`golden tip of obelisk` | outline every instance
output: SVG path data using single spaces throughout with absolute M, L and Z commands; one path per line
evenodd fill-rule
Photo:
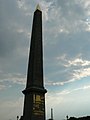
M 38 4 L 37 3 L 36 10 L 40 10 L 41 11 L 40 5 Z

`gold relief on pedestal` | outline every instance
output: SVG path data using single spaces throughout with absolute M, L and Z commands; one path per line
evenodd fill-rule
M 36 115 L 43 115 L 44 113 L 44 95 L 42 95 L 34 94 L 33 97 L 33 113 Z

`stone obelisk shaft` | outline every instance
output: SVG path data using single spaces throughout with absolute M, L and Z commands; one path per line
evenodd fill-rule
M 42 40 L 42 13 L 41 11 L 37 9 L 34 14 L 33 23 L 32 31 L 31 42 L 30 52 L 29 63 L 28 68 L 27 83 L 27 87 L 34 85 L 33 86 L 43 87 L 43 55 Z
M 43 79 L 43 53 L 42 36 L 42 13 L 39 6 L 37 6 L 37 8 L 35 12 L 34 13 L 33 24 L 32 29 L 31 42 L 30 51 L 28 67 L 27 80 L 26 89 L 22 92 L 25 94 L 24 107 L 23 116 L 23 120 L 45 120 L 45 93 L 47 92 L 45 88 L 44 90 Z

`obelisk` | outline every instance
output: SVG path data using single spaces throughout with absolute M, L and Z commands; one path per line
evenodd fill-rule
M 28 66 L 27 79 L 26 87 L 24 91 L 23 92 L 25 96 L 24 102 L 23 119 L 24 120 L 45 120 L 45 93 L 47 92 L 45 88 L 44 89 L 43 70 L 43 46 L 42 42 L 43 44 L 42 37 L 42 12 L 39 5 L 37 5 L 37 7 L 34 13 L 33 22 L 32 30 L 31 41 L 30 51 L 29 58 Z

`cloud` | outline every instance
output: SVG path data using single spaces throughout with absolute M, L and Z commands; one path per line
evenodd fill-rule
M 81 67 L 90 65 L 90 61 L 86 60 L 82 60 L 81 58 L 76 58 L 75 60 L 69 61 L 68 62 L 67 66 L 66 64 L 65 67 L 76 66 L 81 66 Z
M 71 60 L 68 58 L 66 54 L 61 55 L 63 56 L 57 57 L 56 58 L 57 70 L 55 71 L 51 71 L 51 74 L 49 74 L 46 81 L 46 85 L 55 86 L 60 86 L 58 85 L 62 86 L 66 84 L 72 83 L 78 81 L 78 80 L 82 80 L 82 78 L 89 77 L 90 75 L 90 61 L 88 60 L 83 59 L 81 58 L 81 54 L 74 58 L 72 59 L 71 57 Z M 53 76 L 55 77 L 54 79 Z M 54 76 L 59 76 L 57 77 Z
M 16 120 L 17 115 L 18 116 L 21 116 L 22 114 L 22 103 L 23 99 L 21 98 L 16 99 L 18 100 L 2 100 L 4 101 L 0 100 L 0 106 L 1 104 L 0 109 L 0 115 L 1 119 L 11 119 Z M 5 116 L 5 114 L 6 114 L 6 115 Z
M 74 70 L 73 76 L 75 79 L 79 79 L 90 76 L 90 68 L 83 68 L 85 69 Z
M 49 120 L 50 116 L 50 109 L 53 108 L 54 112 L 55 110 L 54 115 L 56 112 L 55 108 L 59 105 L 63 103 L 64 100 L 63 97 L 59 96 L 58 95 L 53 93 L 54 94 L 49 94 L 49 92 L 46 96 L 46 115 Z M 54 117 L 55 119 L 55 116 Z
M 89 41 L 90 35 L 90 0 L 78 0 L 80 1 L 74 0 L 62 0 L 64 1 L 56 0 L 48 0 L 50 1 L 37 0 L 29 1 L 31 0 L 24 1 L 26 0 L 19 0 L 15 1 L 9 0 L 8 1 L 2 0 L 4 2 L 0 1 L 0 54 L 0 89 L 2 93 L 5 88 L 8 94 L 12 87 L 9 90 L 7 84 L 15 86 L 19 86 L 18 88 L 25 85 L 26 80 L 27 66 L 29 47 L 29 39 L 31 36 L 31 29 L 30 27 L 32 23 L 33 13 L 35 9 L 38 2 L 39 2 L 42 9 L 43 15 L 43 22 L 44 54 L 44 58 L 45 80 L 45 84 L 48 89 L 47 102 L 47 108 L 48 114 L 51 107 L 55 107 L 55 116 L 57 120 L 59 119 L 61 113 L 62 118 L 69 112 L 71 116 L 69 109 L 70 109 L 76 113 L 82 113 L 79 111 L 75 112 L 77 105 L 83 108 L 84 102 L 80 103 L 77 102 L 82 98 L 83 102 L 85 99 L 84 97 L 88 98 L 86 94 L 83 95 L 77 92 L 84 91 L 89 91 L 90 86 L 85 84 L 87 80 L 89 84 L 90 70 L 90 39 Z M 0 113 L 5 117 L 9 114 L 8 119 L 17 119 L 12 117 L 15 116 L 19 113 L 22 108 L 18 108 L 20 104 L 16 103 L 16 100 L 7 101 L 1 101 L 2 108 L 1 109 L 5 108 L 3 113 Z M 77 84 L 84 82 L 82 86 L 80 86 Z M 11 96 L 5 96 L 7 100 Z M 9 107 L 11 114 L 7 110 Z M 11 97 L 16 97 L 18 100 L 17 95 Z M 4 100 L 4 93 L 2 98 Z M 15 112 L 17 108 L 19 111 Z M 16 93 L 15 89 L 12 90 Z M 13 105 L 15 101 L 15 106 Z M 13 109 L 15 110 L 13 114 Z M 60 108 L 62 110 L 60 113 Z M 77 95 L 75 93 L 79 94 Z M 6 116 L 3 115 L 6 114 Z M 49 118 L 49 113 L 48 115 Z
M 44 1 L 41 1 L 40 3 L 43 13 L 43 21 L 45 22 L 49 20 L 49 18 L 48 14 L 49 10 L 51 7 L 53 3 L 53 1 L 48 2 Z
M 54 119 L 58 118 L 56 119 L 59 120 L 59 118 L 63 118 L 61 119 L 66 118 L 64 117 L 68 114 L 70 116 L 83 116 L 84 114 L 88 114 L 89 116 L 89 108 L 86 106 L 88 106 L 87 103 L 89 102 L 90 98 L 88 95 L 90 87 L 90 85 L 85 85 L 87 86 L 82 86 L 77 88 L 71 89 L 70 88 L 62 90 L 63 91 L 58 90 L 58 91 L 52 93 L 52 92 L 47 94 L 46 99 L 47 97 L 46 101 L 47 99 L 46 105 L 48 109 L 47 112 L 47 118 L 50 118 L 50 108 L 53 108 L 54 114 Z M 83 109 L 85 110 L 83 114 Z M 78 106 L 78 111 L 77 108 L 77 104 Z M 62 109 L 61 111 L 59 110 Z M 81 109 L 80 107 L 81 105 Z
M 0 91 L 6 88 L 6 86 L 4 85 L 0 85 Z
M 26 81 L 26 76 L 22 75 L 24 74 L 14 73 L 5 73 L 7 74 L 3 73 L 2 72 L 0 79 L 0 81 L 1 83 L 8 82 L 15 84 L 18 84 L 25 85 Z M 0 86 L 3 87 L 5 86 Z
M 83 90 L 89 90 L 90 89 L 90 85 L 84 85 L 84 86 L 70 90 L 64 90 L 60 92 L 57 93 L 57 95 L 62 95 L 73 94 L 73 92 L 77 92 Z
M 58 82 L 56 82 L 50 81 L 45 84 L 47 85 L 58 86 L 62 86 L 68 83 L 71 83 L 76 81 L 77 79 L 72 78 L 72 79 L 66 81 L 64 80 L 58 80 Z M 60 81 L 61 81 L 61 82 L 60 83 Z
M 52 3 L 48 12 L 48 18 L 47 27 L 45 24 L 45 31 L 47 32 L 46 35 L 47 37 L 47 35 L 50 36 L 51 40 L 54 38 L 55 40 L 53 42 L 54 42 L 56 43 L 55 41 L 57 37 L 59 36 L 59 38 L 62 34 L 67 35 L 71 33 L 72 34 L 79 32 L 88 31 L 89 31 L 89 26 L 90 25 L 86 24 L 86 20 L 89 16 L 87 15 L 87 11 L 89 10 L 85 10 L 84 5 L 85 4 L 79 1 L 78 3 L 76 0 L 70 1 L 72 0 L 68 1 L 64 0 L 65 1 L 57 1 L 59 0 L 55 1 Z M 46 44 L 52 43 L 52 40 L 51 42 L 48 38 L 48 41 L 50 41 Z M 53 37 L 52 39 L 52 35 L 53 33 Z
M 31 15 L 32 8 L 31 4 L 28 4 L 28 1 L 22 0 L 17 0 L 17 5 L 20 10 L 21 8 L 21 10 L 24 14 L 26 16 L 31 16 L 32 14 Z
M 57 17 L 57 25 L 60 25 L 56 27 L 60 28 L 58 29 L 63 28 L 69 32 L 70 31 L 71 33 L 71 29 L 74 30 L 73 28 L 77 26 L 78 23 L 79 25 L 79 20 L 78 16 L 79 17 L 77 14 L 76 18 L 73 16 L 73 13 L 75 13 L 75 11 L 72 7 L 73 7 L 73 4 L 69 3 L 72 1 L 69 2 L 69 0 L 67 3 L 63 1 L 63 2 L 60 3 L 60 8 L 59 6 L 57 10 L 56 8 L 58 5 L 58 3 L 56 7 L 55 5 L 54 8 L 53 7 L 51 13 L 54 12 L 56 16 L 55 17 Z M 69 23 L 73 24 L 71 25 L 73 26 L 69 26 Z M 53 20 L 55 20 L 54 17 L 54 14 L 53 16 Z M 73 10 L 71 11 L 70 9 L 71 9 Z M 70 7 L 72 8 L 68 8 Z M 77 20 L 75 19 L 77 18 Z

